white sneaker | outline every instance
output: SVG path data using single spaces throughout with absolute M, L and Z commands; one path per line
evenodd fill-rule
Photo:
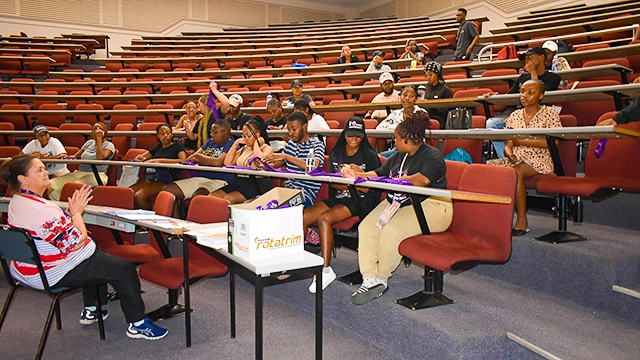
M 328 266 L 329 272 L 323 272 L 322 277 L 322 290 L 324 290 L 329 284 L 335 280 L 337 276 L 336 275 L 332 268 Z M 314 276 L 312 283 L 309 288 L 309 291 L 313 294 L 315 294 L 317 285 L 316 284 L 316 277 Z

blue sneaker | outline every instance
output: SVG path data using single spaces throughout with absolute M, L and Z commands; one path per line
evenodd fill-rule
M 126 332 L 127 336 L 131 338 L 140 338 L 148 340 L 155 340 L 160 339 L 166 336 L 169 331 L 154 324 L 149 318 L 145 318 L 143 324 L 136 326 L 132 323 L 130 323 Z
M 79 323 L 85 325 L 89 325 L 94 323 L 98 321 L 97 314 L 97 310 L 92 311 L 88 309 L 84 308 L 81 312 L 81 317 L 79 321 Z M 108 317 L 108 312 L 105 308 L 102 311 L 102 317 L 105 321 Z

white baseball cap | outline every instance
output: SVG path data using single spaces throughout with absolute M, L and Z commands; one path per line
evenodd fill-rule
M 234 94 L 229 97 L 229 102 L 232 107 L 235 107 L 240 105 L 243 103 L 243 99 L 240 95 L 236 94 Z
M 383 83 L 385 81 L 394 81 L 394 77 L 388 72 L 385 72 L 381 74 L 379 78 L 379 83 Z
M 547 49 L 553 52 L 557 52 L 558 50 L 558 46 L 556 42 L 549 40 L 542 45 L 542 48 Z

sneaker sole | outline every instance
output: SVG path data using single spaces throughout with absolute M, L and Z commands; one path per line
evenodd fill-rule
M 163 334 L 163 335 L 155 337 L 149 337 L 145 335 L 141 334 L 135 334 L 129 333 L 127 330 L 126 335 L 130 338 L 135 339 L 139 339 L 152 340 L 150 341 L 161 339 L 165 337 L 168 333 L 168 331 Z
M 84 325 L 88 325 L 99 322 L 98 321 L 98 319 L 92 320 L 88 320 L 80 319 L 79 322 L 80 324 Z M 108 317 L 108 313 L 104 316 L 103 317 L 103 321 L 107 319 Z
M 364 304 L 368 302 L 385 294 L 389 290 L 388 286 L 381 291 L 379 289 L 377 285 L 365 293 L 357 294 L 361 297 L 353 296 L 351 297 L 351 301 L 353 305 L 359 306 Z M 378 285 L 381 287 L 383 285 Z

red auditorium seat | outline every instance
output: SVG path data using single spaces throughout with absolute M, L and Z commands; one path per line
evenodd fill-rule
M 50 114 L 39 114 L 34 116 L 34 119 L 36 119 L 36 123 L 42 125 L 58 127 L 62 124 L 65 123 L 66 115 Z M 59 104 L 42 104 L 39 109 L 44 111 L 47 110 L 66 110 L 66 106 Z
M 131 136 L 112 136 L 112 142 L 117 150 L 122 154 L 126 154 L 130 147 L 131 143 Z M 133 131 L 133 124 L 127 123 L 121 123 L 112 128 L 112 130 L 119 131 Z
M 461 148 L 468 152 L 471 156 L 473 163 L 482 163 L 482 157 L 484 140 L 478 139 L 462 139 L 446 138 L 443 143 L 442 154 L 446 155 L 456 148 Z M 472 115 L 472 128 L 478 128 L 485 129 L 486 118 L 480 115 Z
M 165 122 L 172 126 L 174 122 L 173 115 L 167 114 L 158 113 L 156 114 L 150 114 L 144 115 L 143 123 L 154 123 Z M 147 110 L 168 110 L 173 109 L 173 106 L 165 104 L 151 104 L 146 107 Z
M 491 89 L 487 88 L 479 88 L 475 89 L 458 90 L 453 96 L 453 98 L 476 97 L 480 96 L 486 93 L 491 92 Z M 475 110 L 475 115 L 481 115 L 487 117 L 491 117 L 493 113 L 493 104 L 490 108 L 491 114 L 485 114 L 484 106 L 477 106 Z
M 9 122 L 13 124 L 15 130 L 31 130 L 31 123 L 28 116 L 25 114 L 0 114 L 0 122 Z M 23 104 L 5 104 L 0 107 L 1 110 L 13 110 L 11 111 L 20 110 L 30 110 L 29 105 Z
M 164 306 L 148 314 L 148 317 L 154 320 L 169 318 L 184 313 L 186 308 L 178 303 L 179 290 L 184 284 L 184 265 L 182 257 L 175 257 L 145 263 L 141 267 L 139 273 L 140 277 L 145 280 L 169 289 L 169 302 Z M 228 202 L 223 199 L 207 196 L 196 196 L 191 200 L 186 220 L 198 223 L 204 223 L 227 222 L 227 212 Z M 187 245 L 189 257 L 188 266 L 190 281 L 206 277 L 220 277 L 226 275 L 228 270 L 226 266 L 197 246 L 189 242 Z M 175 199 L 172 194 L 163 191 L 158 194 L 156 202 L 162 201 L 166 198 L 170 198 L 170 207 L 166 206 L 167 212 L 162 214 L 170 217 Z M 190 328 L 186 332 L 190 334 Z
M 611 111 L 615 111 L 616 109 L 614 100 L 612 98 L 609 100 L 580 101 L 564 102 L 560 114 L 567 114 L 575 116 L 578 120 L 578 126 L 593 126 L 596 122 L 601 114 Z M 609 86 L 620 84 L 616 81 L 608 80 L 594 80 L 592 81 L 580 81 L 574 89 Z
M 397 303 L 413 310 L 449 304 L 454 302 L 442 294 L 444 273 L 461 263 L 504 263 L 509 259 L 511 252 L 511 232 L 516 182 L 516 172 L 511 168 L 501 167 L 499 168 L 483 164 L 468 165 L 462 174 L 458 190 L 483 193 L 511 197 L 511 204 L 499 204 L 459 200 L 453 200 L 454 214 L 452 225 L 444 232 L 412 236 L 402 241 L 398 248 L 400 254 L 412 260 L 424 265 L 424 290 L 406 298 L 396 300 Z
M 88 139 L 89 138 L 82 135 L 73 135 L 71 136 L 60 136 L 59 139 L 66 146 L 71 146 L 81 148 Z M 87 123 L 64 123 L 59 126 L 59 130 L 64 130 L 89 131 L 92 129 L 92 125 Z
M 608 197 L 621 191 L 640 192 L 640 168 L 638 164 L 640 160 L 640 139 L 608 139 L 605 148 L 600 157 L 596 157 L 595 152 L 600 139 L 591 139 L 589 145 L 585 160 L 585 177 L 546 177 L 540 180 L 537 185 L 537 192 L 554 195 L 556 199 L 558 220 L 558 230 L 537 238 L 542 241 L 556 243 L 585 240 L 585 238 L 577 234 L 567 231 L 567 224 L 568 218 L 571 214 L 575 222 L 582 222 L 582 201 L 587 198 L 597 201 Z M 619 125 L 620 127 L 640 132 L 640 122 L 632 122 L 633 123 Z M 601 115 L 598 121 L 613 117 L 616 112 L 608 112 Z M 575 200 L 571 206 L 571 198 Z
M 104 116 L 97 113 L 92 114 L 74 114 L 73 119 L 73 123 L 84 123 L 92 125 L 96 123 L 97 121 L 104 122 Z M 99 111 L 104 110 L 103 105 L 99 104 L 80 104 L 76 106 L 76 110 L 80 110 Z
M 33 100 L 32 109 L 36 110 L 40 109 L 40 106 L 44 104 L 58 104 L 57 100 L 51 99 L 40 99 L 37 97 L 44 96 L 48 96 L 52 95 L 55 96 L 59 95 L 57 91 L 45 90 L 40 90 L 36 95 L 36 99 Z

